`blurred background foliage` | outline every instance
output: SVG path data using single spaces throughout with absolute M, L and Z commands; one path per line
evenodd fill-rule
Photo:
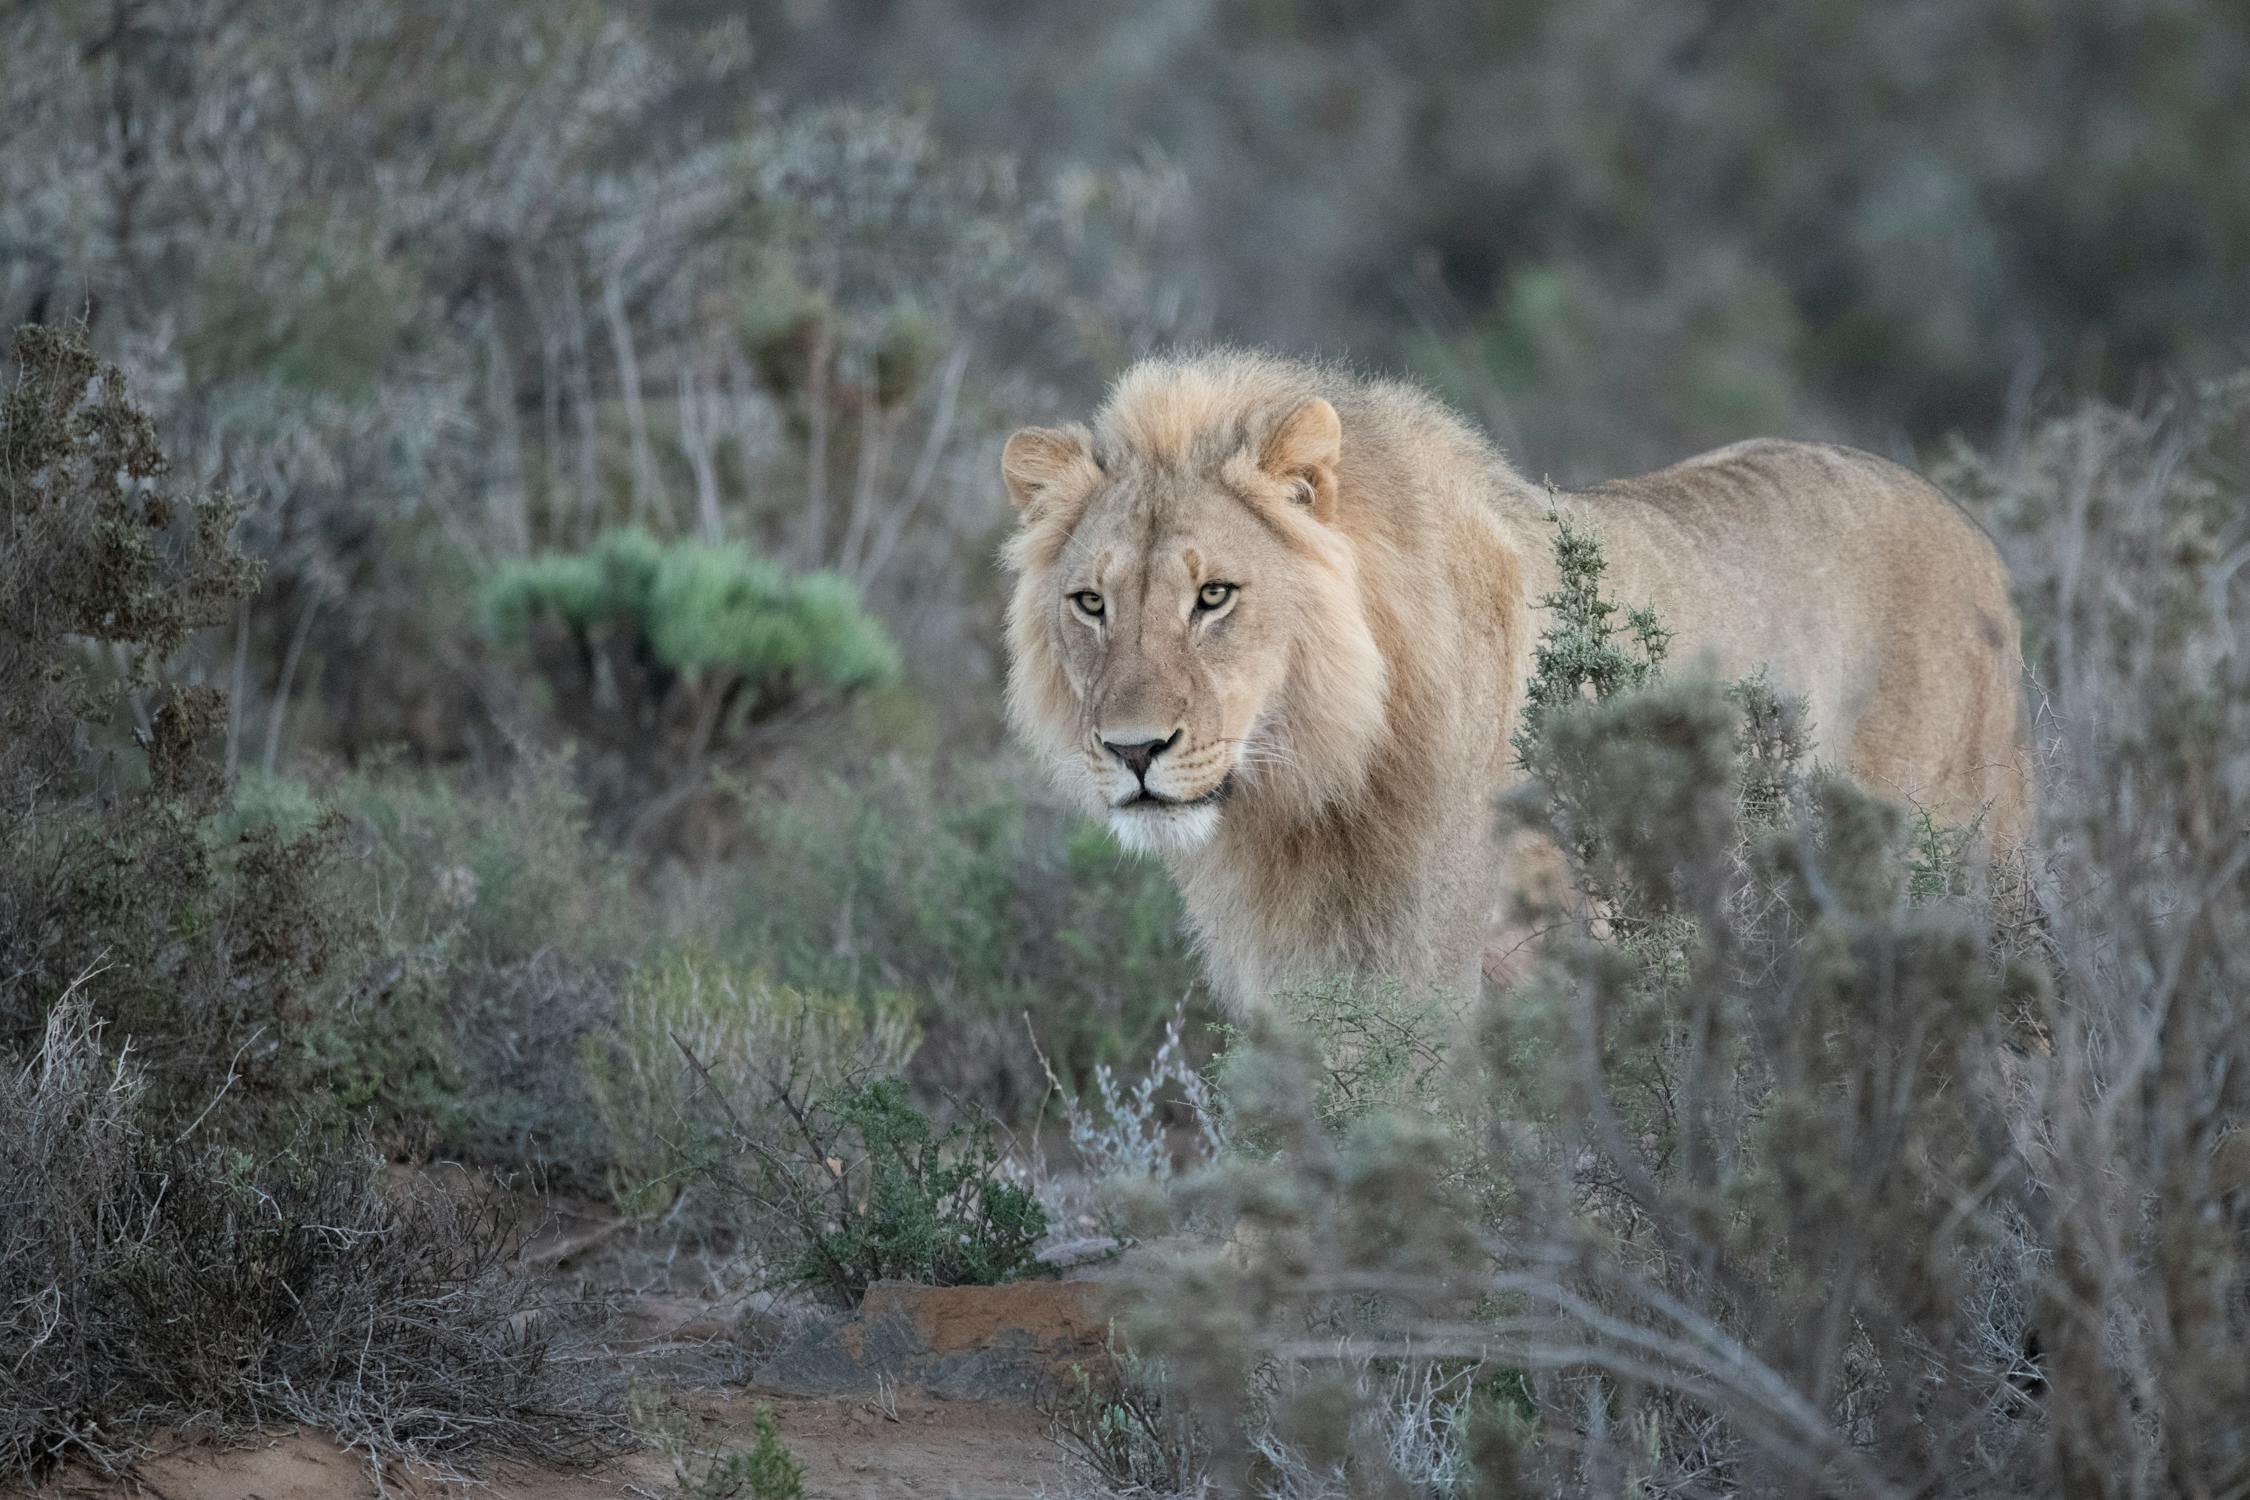
M 1356 7 L 1315 0 L 1171 0 L 1095 10 L 982 0 L 798 0 L 749 10 L 717 0 L 261 3 L 232 0 L 17 0 L 0 11 L 0 321 L 85 320 L 97 353 L 120 363 L 181 474 L 232 494 L 264 581 L 176 664 L 228 696 L 223 755 L 248 820 L 345 812 L 359 880 L 380 900 L 391 979 L 356 991 L 332 1061 L 347 1097 L 414 1117 L 404 1134 L 461 1150 L 587 1129 L 584 1099 L 522 1101 L 459 1076 L 546 1049 L 566 1076 L 633 966 L 687 944 L 768 984 L 865 1005 L 902 993 L 917 1007 L 919 1081 L 1009 1105 L 1037 1091 L 1034 1039 L 1069 1070 L 1147 1050 L 1196 981 L 1167 884 L 1044 795 L 999 731 L 996 446 L 1009 428 L 1084 408 L 1125 361 L 1162 342 L 1214 337 L 1337 354 L 1422 377 L 1488 424 L 1529 472 L 1580 481 L 1755 433 L 1845 438 L 1910 461 L 1956 437 L 2001 449 L 2050 389 L 2139 401 L 2240 363 L 2250 342 L 2250 15 L 2215 0 L 1928 0 L 1631 6 L 1612 0 Z
M 1532 468 L 1576 480 L 1752 430 L 1821 428 L 1886 448 L 1999 421 L 2009 391 L 2058 372 L 2122 396 L 2160 367 L 2231 368 L 2244 349 L 2250 218 L 2241 100 L 2250 90 L 2250 25 L 2239 7 L 2183 0 L 1798 0 L 1762 5 L 1715 0 L 1655 7 L 1610 0 L 1352 6 L 1301 0 L 1183 0 L 1090 12 L 961 0 L 818 0 L 766 32 L 764 62 L 806 94 L 916 98 L 948 134 L 972 146 L 1032 150 L 1043 163 L 1156 163 L 1182 184 L 1190 291 L 1228 335 L 1406 364 L 1484 408 Z

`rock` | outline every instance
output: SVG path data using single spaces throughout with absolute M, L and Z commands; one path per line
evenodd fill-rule
M 1122 1243 L 1113 1237 L 1096 1235 L 1060 1241 L 1041 1247 L 1035 1257 L 1040 1263 L 1059 1269 L 1069 1268 L 1106 1261 L 1116 1256 L 1122 1249 Z

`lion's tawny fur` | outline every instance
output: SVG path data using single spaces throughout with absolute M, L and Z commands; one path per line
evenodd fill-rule
M 1510 743 L 1539 625 L 1535 602 L 1553 586 L 1550 509 L 1557 504 L 1598 526 L 1616 599 L 1653 605 L 1676 636 L 1672 660 L 1733 677 L 1765 668 L 1777 689 L 1807 698 L 1815 755 L 1944 820 L 2014 836 L 2026 807 L 2018 745 L 2018 627 L 2002 565 L 1985 535 L 1937 490 L 1904 468 L 1847 448 L 1775 441 L 1744 442 L 1647 475 L 1559 496 L 1527 482 L 1470 426 L 1420 390 L 1327 366 L 1226 350 L 1141 362 L 1119 380 L 1089 429 L 1030 430 L 1011 441 L 1002 466 L 1024 515 L 1004 557 L 1017 579 L 1008 619 L 1011 720 L 1068 787 L 1110 814 L 1122 837 L 1164 851 L 1220 989 L 1244 1007 L 1287 985 L 1343 971 L 1446 987 L 1471 983 L 1508 907 L 1511 871 L 1495 834 L 1494 796 L 1519 776 Z M 1103 741 L 1166 742 L 1145 785 L 1173 801 L 1124 806 L 1138 787 Z

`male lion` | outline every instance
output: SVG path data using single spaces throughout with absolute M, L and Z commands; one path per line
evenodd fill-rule
M 1394 977 L 1411 986 L 1470 987 L 1509 903 L 1493 795 L 1519 777 L 1510 744 L 1539 626 L 1534 603 L 1553 587 L 1550 505 L 1596 523 L 1620 600 L 1651 603 L 1676 637 L 1673 656 L 1734 677 L 1765 667 L 1776 689 L 1808 700 L 1814 754 L 1946 821 L 2012 835 L 2024 814 L 2018 755 L 2019 631 L 2003 568 L 1987 538 L 1935 488 L 1899 466 L 1848 448 L 1779 441 L 1742 442 L 1651 474 L 1557 497 L 1528 483 L 1464 421 L 1416 388 L 1242 351 L 1145 360 L 1118 380 L 1091 428 L 1023 429 L 1006 443 L 1002 473 L 1022 516 L 1004 555 L 1017 580 L 1008 620 L 1011 720 L 1127 847 L 1166 857 L 1221 990 L 1244 1009 L 1289 985 L 1336 972 Z

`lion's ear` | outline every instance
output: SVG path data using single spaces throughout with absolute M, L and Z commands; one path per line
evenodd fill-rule
M 1028 511 L 1037 500 L 1075 481 L 1089 486 L 1100 474 L 1091 454 L 1090 435 L 1082 426 L 1060 429 L 1031 427 L 1019 430 L 1010 437 L 1002 450 L 1001 471 L 1013 500 L 1019 509 Z
M 1340 458 L 1341 428 L 1337 413 L 1328 401 L 1314 396 L 1294 408 L 1272 429 L 1260 449 L 1259 464 L 1270 475 L 1297 485 L 1299 498 L 1319 521 L 1332 521 L 1337 505 L 1336 466 Z

